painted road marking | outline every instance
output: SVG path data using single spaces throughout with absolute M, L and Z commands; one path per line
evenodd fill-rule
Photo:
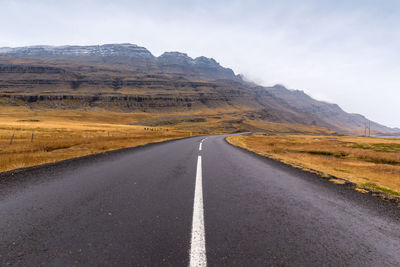
M 194 204 L 193 210 L 192 229 L 191 238 L 190 261 L 189 267 L 200 266 L 207 266 L 205 242 L 204 214 L 203 205 L 202 175 L 202 157 L 198 156 L 197 166 L 195 187 Z
M 199 146 L 199 151 L 203 150 L 202 149 L 202 141 Z

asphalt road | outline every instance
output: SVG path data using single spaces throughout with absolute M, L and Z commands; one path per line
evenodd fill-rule
M 201 266 L 306 266 L 324 265 L 333 266 L 400 266 L 400 210 L 392 204 L 332 183 L 318 177 L 252 154 L 231 146 L 224 141 L 223 136 L 209 136 L 198 149 L 203 136 L 109 153 L 11 173 L 0 175 L 0 265 L 44 266 L 187 266 L 191 264 Z

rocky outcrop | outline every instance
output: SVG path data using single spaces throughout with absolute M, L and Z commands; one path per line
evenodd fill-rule
M 97 108 L 105 108 L 111 110 L 117 110 L 126 112 L 137 111 L 154 112 L 174 110 L 175 111 L 183 111 L 189 109 L 198 109 L 206 107 L 210 108 L 214 108 L 232 100 L 232 98 L 227 98 L 218 94 L 200 95 L 197 94 L 181 96 L 176 96 L 159 94 L 151 95 L 108 95 L 104 94 L 92 95 L 79 95 L 45 94 L 36 95 L 16 94 L 0 94 L 1 103 L 6 103 L 14 105 L 17 103 L 23 102 L 31 108 L 47 108 L 68 109 Z
M 162 72 L 172 74 L 179 75 L 184 74 L 191 77 L 204 79 L 205 80 L 232 79 L 238 79 L 232 70 L 228 68 L 223 67 L 212 58 L 200 57 L 193 59 L 186 54 L 177 52 L 166 52 L 157 58 L 157 63 Z
M 49 67 L 38 66 L 22 65 L 1 65 L 0 63 L 0 73 L 16 73 L 20 74 L 27 73 L 41 74 L 46 73 L 50 73 L 65 74 L 65 70 L 61 68 Z
M 50 63 L 78 64 L 86 64 L 99 66 L 102 65 L 117 66 L 120 70 L 133 71 L 137 73 L 162 73 L 177 76 L 184 76 L 199 80 L 238 79 L 232 70 L 221 66 L 213 59 L 202 57 L 194 59 L 190 58 L 187 54 L 176 52 L 167 52 L 159 57 L 155 57 L 146 48 L 131 44 L 105 44 L 107 45 L 87 46 L 36 46 L 12 48 L 0 48 L 0 56 L 16 58 L 32 58 L 51 59 Z

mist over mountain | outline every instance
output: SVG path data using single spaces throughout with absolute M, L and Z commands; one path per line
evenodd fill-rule
M 127 112 L 138 111 L 152 112 L 193 111 L 205 109 L 221 109 L 242 114 L 243 118 L 242 125 L 246 128 L 246 122 L 255 121 L 293 123 L 324 127 L 340 133 L 364 134 L 366 125 L 371 125 L 371 134 L 395 134 L 400 131 L 370 121 L 361 115 L 345 113 L 338 105 L 315 100 L 302 91 L 288 89 L 281 85 L 270 87 L 264 87 L 245 81 L 230 69 L 222 66 L 212 58 L 200 57 L 194 59 L 183 53 L 175 52 L 167 52 L 158 57 L 153 56 L 146 48 L 131 44 L 108 44 L 93 46 L 38 46 L 11 48 L 0 48 L 0 98 L 2 103 L 17 105 L 25 104 L 32 108 L 85 109 L 105 108 L 111 110 Z

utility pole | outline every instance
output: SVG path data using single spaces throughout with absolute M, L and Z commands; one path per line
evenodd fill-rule
M 369 127 L 368 125 L 369 133 L 369 138 L 371 135 L 371 124 L 369 120 Z

